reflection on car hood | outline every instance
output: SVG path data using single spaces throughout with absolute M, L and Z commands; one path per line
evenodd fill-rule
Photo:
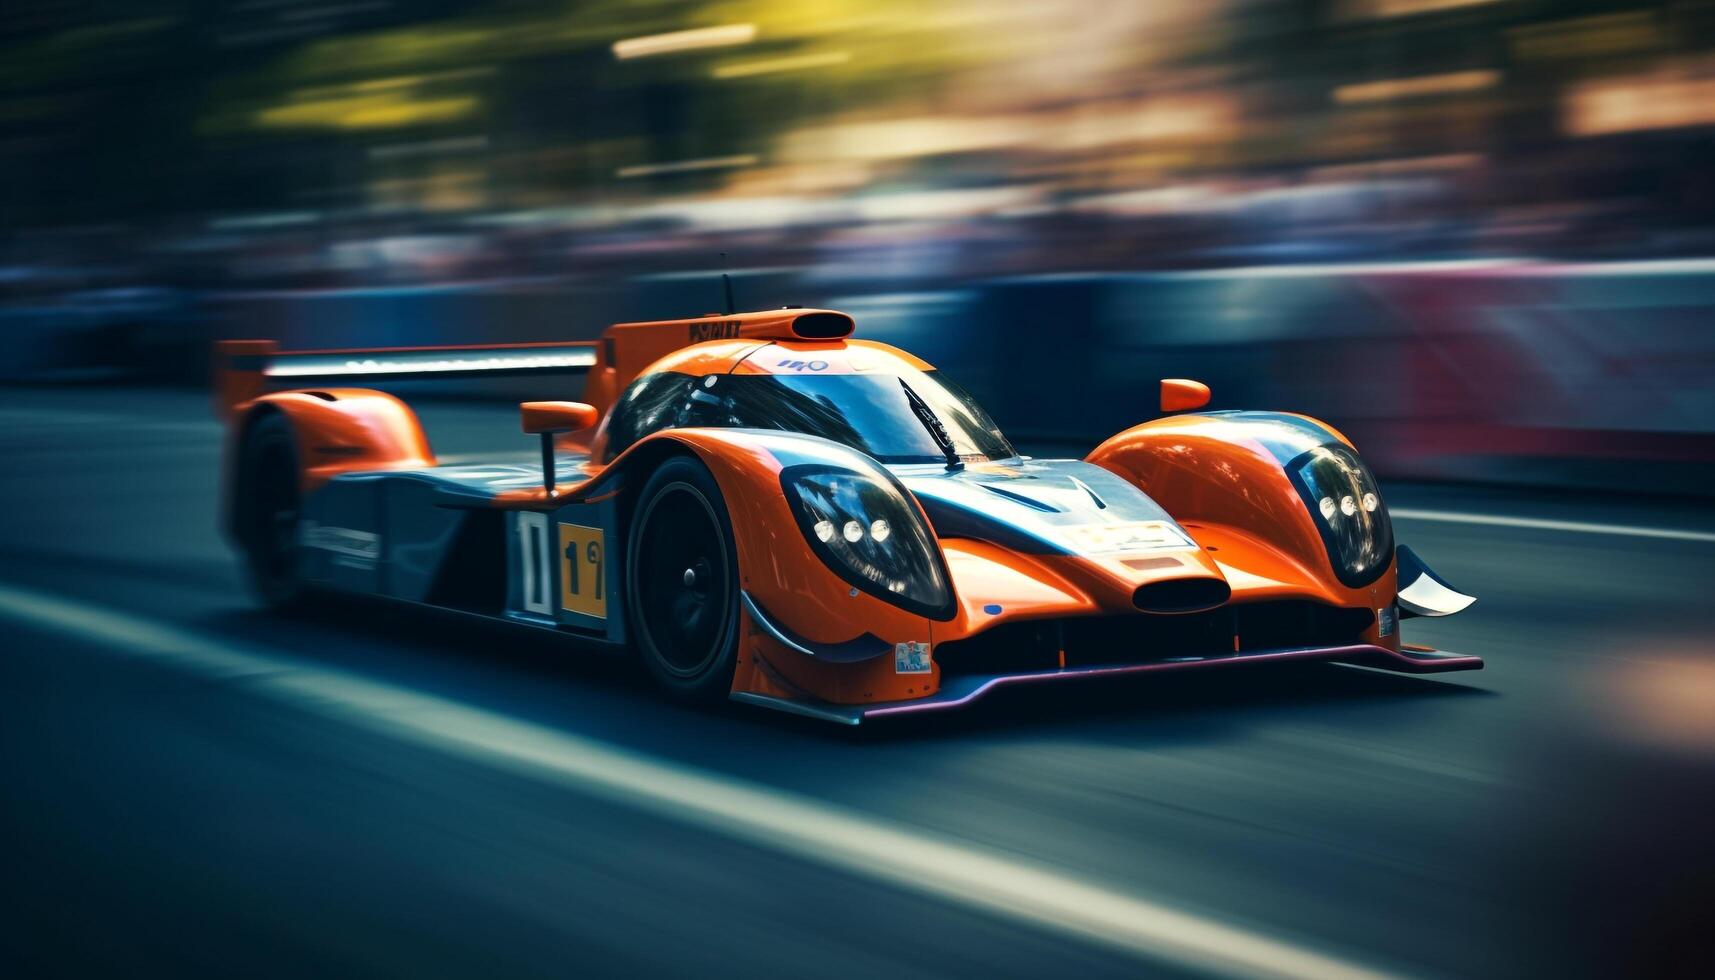
M 919 499 L 938 536 L 974 538 L 1022 552 L 1040 554 L 1102 554 L 1196 547 L 1189 537 L 1163 509 L 1134 485 L 1098 466 L 1078 460 L 1012 461 L 970 464 L 952 472 L 937 464 L 895 465 L 888 467 Z

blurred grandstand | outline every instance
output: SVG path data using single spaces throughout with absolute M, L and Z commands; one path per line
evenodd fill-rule
M 197 381 L 211 335 L 265 335 L 300 344 L 418 343 L 589 336 L 612 319 L 699 313 L 716 306 L 724 252 L 745 306 L 830 302 L 852 309 L 870 335 L 910 345 L 966 379 L 1010 427 L 1042 440 L 1085 442 L 1150 413 L 1153 378 L 1187 374 L 1213 383 L 1218 406 L 1285 407 L 1323 415 L 1349 431 L 1387 474 L 1708 492 L 1715 451 L 1715 181 L 1715 2 L 1560 0 L 1168 0 L 1145 4 L 1016 0 L 463 4 L 437 0 L 243 0 L 219 4 L 16 0 L 0 12 L 0 190 L 8 219 L 0 251 L 2 376 L 22 381 L 149 377 Z

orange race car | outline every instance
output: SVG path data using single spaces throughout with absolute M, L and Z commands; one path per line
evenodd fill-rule
M 1271 412 L 1202 412 L 1209 390 L 1192 380 L 1161 382 L 1162 416 L 1117 434 L 1080 461 L 1021 457 L 981 407 L 928 364 L 895 347 L 851 338 L 854 321 L 838 311 L 790 309 L 609 326 L 597 342 L 283 353 L 270 341 L 221 341 L 217 405 L 229 424 L 224 523 L 264 601 L 284 606 L 316 588 L 355 592 L 461 611 L 631 649 L 671 695 L 696 699 L 727 698 L 842 722 L 961 706 L 1004 684 L 1293 660 L 1324 660 L 1419 673 L 1480 668 L 1481 659 L 1400 644 L 1400 618 L 1456 613 L 1474 600 L 1449 587 L 1395 539 L 1376 481 L 1343 435 L 1309 417 Z M 584 401 L 524 402 L 522 429 L 541 438 L 541 464 L 439 465 L 411 408 L 390 393 L 338 386 L 359 379 L 587 371 Z

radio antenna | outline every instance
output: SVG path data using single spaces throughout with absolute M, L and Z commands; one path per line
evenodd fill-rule
M 729 316 L 736 313 L 731 280 L 726 270 L 727 258 L 726 252 L 720 253 L 723 271 L 721 275 L 724 297 L 724 313 Z

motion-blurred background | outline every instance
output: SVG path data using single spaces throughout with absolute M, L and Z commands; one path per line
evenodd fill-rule
M 1 377 L 15 381 L 203 381 L 209 337 L 276 337 L 291 345 L 407 344 L 589 337 L 610 321 L 718 310 L 718 272 L 732 272 L 740 307 L 825 303 L 854 312 L 865 335 L 909 346 L 963 380 L 1019 438 L 1089 443 L 1150 414 L 1154 378 L 1182 374 L 1211 382 L 1218 407 L 1290 408 L 1329 418 L 1355 438 L 1383 475 L 1704 493 L 1715 465 L 1715 114 L 1715 4 L 1704 0 L 1158 0 L 946 0 L 456 3 L 443 0 L 233 0 L 226 2 L 12 0 L 0 14 Z
M 1399 976 L 1709 976 L 1715 842 L 1695 787 L 1715 784 L 1715 673 L 1706 596 L 1715 562 L 1715 0 L 657 0 L 77 0 L 0 2 L 0 830 L 14 902 L 0 921 L 0 973 L 9 976 L 1161 976 L 1212 972 L 1175 948 L 1176 925 L 1146 949 L 914 883 L 784 839 L 747 838 L 516 760 L 610 758 L 620 777 L 667 770 L 955 846 L 960 854 L 1139 901 L 1274 943 L 1234 975 L 1338 976 L 1279 953 L 1302 949 Z M 692 711 L 663 703 L 629 667 L 562 645 L 359 605 L 323 619 L 258 611 L 215 528 L 221 435 L 205 394 L 212 338 L 274 337 L 295 348 L 591 338 L 608 322 L 718 311 L 724 269 L 743 309 L 802 303 L 850 310 L 864 335 L 917 351 L 975 392 L 1026 452 L 1075 452 L 1154 414 L 1158 377 L 1209 381 L 1216 407 L 1306 411 L 1347 432 L 1379 472 L 1401 538 L 1478 604 L 1452 620 L 1410 620 L 1404 638 L 1487 658 L 1483 672 L 1420 679 L 1321 665 L 996 698 L 935 724 L 842 735 L 759 711 Z M 443 462 L 533 453 L 505 396 L 576 398 L 567 390 L 463 389 L 485 401 L 413 397 Z M 488 732 L 482 752 L 439 736 Z

